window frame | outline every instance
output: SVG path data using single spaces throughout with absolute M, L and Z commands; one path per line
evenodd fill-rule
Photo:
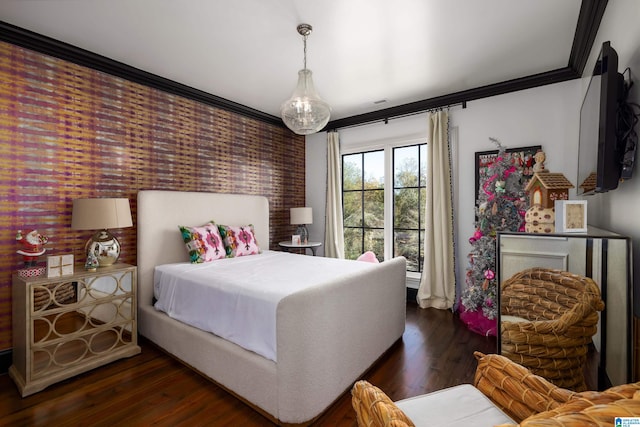
M 415 145 L 425 144 L 428 142 L 426 137 L 414 138 L 373 142 L 364 142 L 341 147 L 340 152 L 342 168 L 342 156 L 352 154 L 384 150 L 385 177 L 384 182 L 384 190 L 393 189 L 393 148 Z M 393 212 L 394 206 L 393 191 L 384 191 L 384 259 L 389 261 L 393 256 Z M 413 281 L 419 281 L 422 273 L 406 271 L 407 278 Z M 342 179 L 342 170 L 341 172 L 341 181 Z
M 426 197 L 426 173 L 425 176 L 425 182 L 422 182 L 422 178 L 420 166 L 423 164 L 426 171 L 427 143 L 425 140 L 424 142 L 408 145 L 404 145 L 391 147 L 392 159 L 391 158 L 392 186 L 392 201 L 393 203 L 391 211 L 391 238 L 393 243 L 395 240 L 396 225 L 395 216 L 395 192 L 399 189 L 417 189 L 418 193 L 418 202 L 419 206 L 418 213 L 418 228 L 397 228 L 400 230 L 417 231 L 418 235 L 418 271 L 411 271 L 407 270 L 407 273 L 413 273 L 418 275 L 422 275 L 423 259 L 419 254 L 424 251 L 419 242 L 424 242 L 424 238 L 426 233 L 426 226 L 424 230 L 420 226 L 424 221 L 425 212 L 421 208 L 427 200 L 422 200 L 422 189 L 425 188 L 425 199 Z M 396 149 L 416 147 L 418 151 L 418 186 L 400 187 L 396 186 L 395 177 L 395 171 Z M 395 253 L 395 244 L 391 245 L 392 256 L 397 256 Z M 422 146 L 424 146 L 424 159 L 422 159 Z
M 341 193 L 343 210 L 343 233 L 347 228 L 354 229 L 358 229 L 362 230 L 361 243 L 361 248 L 364 248 L 365 230 L 382 230 L 385 246 L 387 238 L 386 233 L 386 218 L 387 214 L 386 209 L 386 169 L 386 152 L 382 149 L 375 149 L 371 150 L 361 151 L 358 152 L 341 154 L 341 165 L 342 169 L 341 174 L 344 170 L 344 160 L 345 156 L 352 156 L 358 154 L 361 158 L 362 185 L 360 189 L 354 189 L 344 190 L 344 175 L 341 176 L 342 184 L 342 195 Z M 365 177 L 365 155 L 369 153 L 375 153 L 378 152 L 382 152 L 384 157 L 385 179 L 381 188 L 369 189 L 364 189 Z M 382 227 L 378 227 L 366 226 L 365 221 L 365 193 L 374 191 L 383 191 L 384 195 L 383 204 L 384 202 L 383 223 Z M 361 226 L 346 226 L 344 223 L 344 203 L 345 193 L 355 193 L 357 192 L 361 193 L 361 218 L 362 222 Z M 384 259 L 387 259 L 385 254 Z

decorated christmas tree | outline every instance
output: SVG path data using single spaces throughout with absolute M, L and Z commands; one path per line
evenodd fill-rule
M 527 204 L 521 172 L 516 161 L 495 138 L 489 139 L 498 146 L 498 154 L 481 179 L 477 197 L 475 231 L 469 241 L 473 248 L 468 255 L 469 265 L 466 272 L 465 287 L 461 299 L 461 318 L 472 331 L 485 335 L 496 335 L 496 329 L 498 310 L 497 300 L 496 239 L 498 231 L 524 231 L 524 216 Z

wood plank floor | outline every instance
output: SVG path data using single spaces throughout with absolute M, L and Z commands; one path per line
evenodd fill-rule
M 0 375 L 0 425 L 27 426 L 89 425 L 94 426 L 268 426 L 274 424 L 241 401 L 168 356 L 146 340 L 141 339 L 142 354 L 113 363 L 52 386 L 32 396 L 21 398 L 8 375 Z M 463 383 L 472 382 L 476 366 L 472 351 L 495 352 L 497 340 L 471 333 L 451 311 L 430 309 L 422 310 L 410 302 L 407 307 L 407 324 L 403 338 L 363 377 L 382 388 L 392 399 L 396 400 Z M 356 426 L 349 393 L 345 393 L 315 422 L 314 426 Z

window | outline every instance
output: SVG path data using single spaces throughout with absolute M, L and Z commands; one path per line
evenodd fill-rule
M 393 178 L 394 198 L 393 221 L 393 235 L 394 241 L 393 250 L 394 256 L 404 256 L 407 260 L 407 271 L 422 272 L 424 252 L 423 246 L 425 229 L 424 218 L 426 195 L 426 144 L 393 148 L 393 163 L 394 173 Z
M 382 150 L 346 154 L 342 156 L 345 257 L 353 260 L 366 251 L 373 251 L 381 262 L 387 257 L 403 255 L 407 258 L 407 271 L 418 273 L 422 271 L 423 258 L 426 163 L 426 143 L 397 147 L 390 146 Z M 385 194 L 385 188 L 393 188 L 392 192 Z
M 344 155 L 342 164 L 343 178 L 343 206 L 344 224 L 345 258 L 350 259 L 355 259 L 364 252 L 370 250 L 374 252 L 380 261 L 384 260 L 384 183 L 385 179 L 384 166 L 384 150 Z

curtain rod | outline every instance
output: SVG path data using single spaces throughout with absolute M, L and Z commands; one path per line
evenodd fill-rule
M 377 119 L 361 123 L 344 126 L 337 128 L 330 129 L 329 131 L 336 131 L 340 129 L 344 129 L 349 128 L 367 125 L 379 122 L 386 124 L 391 120 L 408 117 L 412 116 L 436 111 L 440 111 L 444 109 L 449 109 L 456 106 L 462 106 L 463 110 L 467 108 L 467 101 L 460 102 L 442 106 L 425 109 L 408 113 L 391 116 L 381 119 Z

